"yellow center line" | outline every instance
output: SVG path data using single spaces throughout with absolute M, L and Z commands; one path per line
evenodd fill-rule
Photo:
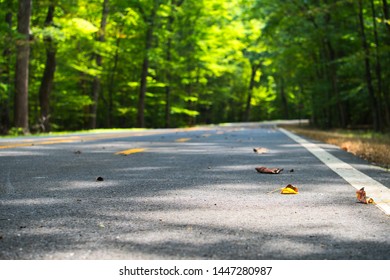
M 176 142 L 186 142 L 192 139 L 190 138 L 179 138 L 174 141 Z
M 63 143 L 73 143 L 81 140 L 71 139 L 53 139 L 51 140 L 37 141 L 33 141 L 27 142 L 23 141 L 22 143 L 5 143 L 4 145 L 0 145 L 0 149 L 7 149 L 20 147 L 24 147 L 38 145 L 47 145 Z
M 122 138 L 142 136 L 162 134 L 167 133 L 164 131 L 144 131 L 142 132 L 118 133 L 111 133 L 96 135 L 89 135 L 69 136 L 54 138 L 39 139 L 35 139 L 31 140 L 31 139 L 26 140 L 22 139 L 17 142 L 11 143 L 13 142 L 7 142 L 0 144 L 0 149 L 8 149 L 20 147 L 24 147 L 38 145 L 50 145 L 64 143 L 73 143 L 87 141 L 93 141 L 105 139 L 109 139 Z
M 146 150 L 145 148 L 135 148 L 131 149 L 120 151 L 114 154 L 121 155 L 129 155 L 131 154 L 138 153 L 142 152 Z

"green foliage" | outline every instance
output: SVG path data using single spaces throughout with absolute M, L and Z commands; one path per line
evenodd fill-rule
M 141 71 L 145 56 L 148 57 L 147 85 L 144 108 L 146 126 L 151 127 L 193 125 L 197 123 L 210 123 L 248 120 L 255 121 L 278 118 L 310 118 L 315 125 L 326 127 L 369 125 L 372 119 L 365 65 L 368 57 L 376 101 L 379 105 L 384 128 L 390 128 L 388 66 L 390 46 L 389 19 L 384 17 L 382 1 L 363 1 L 363 17 L 368 50 L 362 47 L 362 32 L 357 21 L 359 8 L 356 1 L 210 0 L 206 1 L 190 0 L 110 0 L 105 34 L 100 33 L 103 0 L 75 0 L 69 1 L 40 1 L 34 8 L 32 18 L 32 34 L 29 84 L 30 126 L 39 123 L 39 91 L 46 65 L 46 51 L 51 48 L 56 52 L 56 65 L 54 83 L 50 98 L 52 128 L 62 130 L 87 128 L 91 112 L 93 84 L 99 80 L 99 98 L 97 102 L 97 127 L 131 127 L 135 125 L 138 107 Z M 0 10 L 0 18 L 4 19 L 9 11 L 14 18 L 12 27 L 3 20 L 0 24 L 0 48 L 4 54 L 0 61 L 0 110 L 7 108 L 12 117 L 13 81 L 15 59 L 17 6 L 9 1 L 7 8 Z M 44 23 L 48 6 L 52 2 L 56 4 L 54 23 L 47 27 Z M 150 48 L 146 51 L 147 29 L 154 22 Z M 153 3 L 158 3 L 156 15 L 151 19 Z M 0 119 L 0 130 L 3 126 L 4 119 Z M 382 72 L 376 71 L 379 63 Z M 98 40 L 103 34 L 105 40 Z
M 11 128 L 10 128 L 7 134 L 9 136 L 13 136 L 13 137 L 17 136 L 21 136 L 25 134 L 24 133 L 23 128 L 17 127 L 19 128 L 13 127 Z

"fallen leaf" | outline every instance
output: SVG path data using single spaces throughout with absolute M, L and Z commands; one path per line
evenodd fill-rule
M 356 191 L 356 195 L 359 202 L 366 204 L 373 204 L 374 202 L 375 201 L 371 198 L 367 197 L 366 193 L 364 189 L 364 187 L 360 189 L 361 190 Z
M 359 201 L 363 203 L 366 203 L 366 193 L 364 189 L 364 187 L 360 189 L 361 190 L 356 191 L 356 195 L 358 200 Z
M 281 189 L 281 194 L 298 194 L 298 188 L 297 188 L 290 184 L 287 185 L 287 186 Z
M 253 148 L 253 151 L 256 153 L 261 154 L 268 153 L 268 149 L 260 147 L 258 148 Z
M 260 167 L 256 167 L 255 170 L 260 173 L 271 174 L 278 174 L 283 171 L 283 167 L 282 169 L 278 168 L 274 168 Z

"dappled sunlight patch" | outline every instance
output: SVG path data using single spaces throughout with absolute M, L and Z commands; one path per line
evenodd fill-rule
M 47 206 L 59 204 L 63 204 L 72 202 L 71 199 L 67 198 L 47 197 L 39 197 L 37 198 L 25 198 L 19 199 L 15 198 L 11 200 L 11 199 L 6 200 L 2 202 L 3 205 L 14 206 Z
M 18 150 L 20 151 L 12 150 L 7 150 L 1 151 L 1 157 L 9 156 L 10 157 L 28 156 L 47 156 L 47 153 L 39 151 L 35 151 L 30 149 L 28 150 Z
M 222 165 L 216 166 L 212 168 L 212 171 L 225 171 L 223 172 L 232 171 L 246 171 L 251 170 L 253 169 L 253 165 L 246 164 L 242 164 L 240 165 Z
M 110 178 L 104 179 L 104 181 L 102 182 L 97 182 L 96 180 L 96 176 L 95 178 L 91 178 L 91 180 L 90 181 L 78 180 L 71 180 L 66 182 L 62 182 L 61 181 L 60 186 L 47 188 L 50 191 L 58 191 L 59 189 L 64 190 L 83 190 L 103 188 L 108 187 L 112 187 L 119 186 L 119 181 L 117 180 L 110 180 Z
M 282 255 L 288 258 L 300 259 L 302 257 L 309 255 L 324 254 L 328 245 L 325 243 L 315 242 L 314 237 L 311 241 L 309 235 L 307 238 L 307 243 L 303 240 L 298 242 L 293 239 L 287 238 L 289 237 L 284 237 L 279 235 L 275 238 L 277 238 L 277 242 L 273 239 L 265 241 L 263 248 L 268 251 L 278 255 Z

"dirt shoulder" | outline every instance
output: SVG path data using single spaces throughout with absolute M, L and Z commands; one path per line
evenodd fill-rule
M 280 126 L 295 133 L 315 140 L 338 146 L 342 149 L 353 154 L 371 162 L 372 163 L 383 167 L 390 170 L 390 134 L 381 134 L 372 132 L 351 130 L 323 130 L 312 128 L 306 125 L 282 125 Z

